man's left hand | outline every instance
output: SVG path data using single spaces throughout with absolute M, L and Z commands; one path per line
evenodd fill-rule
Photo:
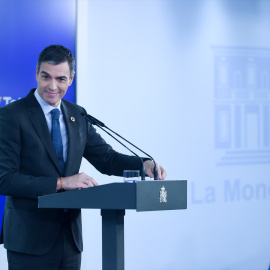
M 144 163 L 145 171 L 146 175 L 147 175 L 151 178 L 155 177 L 154 176 L 154 166 L 155 166 L 153 161 L 151 160 L 146 160 Z M 164 180 L 166 178 L 167 174 L 165 170 L 162 166 L 157 163 L 156 164 L 158 172 L 158 176 L 159 180 Z

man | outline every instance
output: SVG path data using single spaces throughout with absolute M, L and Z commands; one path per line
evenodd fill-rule
M 80 269 L 82 246 L 81 210 L 75 209 L 37 209 L 37 196 L 68 190 L 98 186 L 97 182 L 91 177 L 84 173 L 78 173 L 83 156 L 103 174 L 122 176 L 123 169 L 140 169 L 141 163 L 138 158 L 121 154 L 113 150 L 111 146 L 106 143 L 89 123 L 81 116 L 81 112 L 87 113 L 83 108 L 62 99 L 73 80 L 75 74 L 74 70 L 75 62 L 71 51 L 61 45 L 51 45 L 43 50 L 39 56 L 36 72 L 37 89 L 32 89 L 26 97 L 3 107 L 0 110 L 0 195 L 7 195 L 2 231 L 0 241 L 7 250 L 9 269 Z M 152 161 L 145 158 L 144 162 L 146 174 L 152 178 L 154 165 Z M 158 164 L 158 173 L 159 179 L 165 179 L 166 171 Z

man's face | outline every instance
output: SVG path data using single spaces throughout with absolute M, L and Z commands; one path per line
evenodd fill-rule
M 51 105 L 55 107 L 59 104 L 60 100 L 65 94 L 68 88 L 71 84 L 73 80 L 75 72 L 70 78 L 70 71 L 69 66 L 67 61 L 57 65 L 53 65 L 47 62 L 41 62 L 39 73 L 36 68 L 36 79 L 38 84 L 37 91 L 44 101 Z

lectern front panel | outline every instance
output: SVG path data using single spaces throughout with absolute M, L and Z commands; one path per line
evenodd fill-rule
M 187 180 L 182 180 L 168 181 L 164 181 L 143 181 L 137 182 L 136 189 L 137 200 L 136 201 L 136 211 L 151 211 L 166 210 L 187 209 Z

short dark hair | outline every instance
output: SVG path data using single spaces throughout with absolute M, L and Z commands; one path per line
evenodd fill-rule
M 67 61 L 69 66 L 70 72 L 70 76 L 72 76 L 75 68 L 75 60 L 73 56 L 71 51 L 65 47 L 61 45 L 51 45 L 47 47 L 39 54 L 37 66 L 38 72 L 40 71 L 40 66 L 42 62 L 47 62 L 54 65 L 57 65 Z

